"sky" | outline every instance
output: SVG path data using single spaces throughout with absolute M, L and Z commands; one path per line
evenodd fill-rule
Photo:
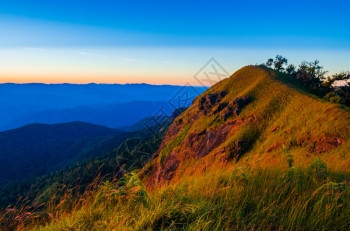
M 350 15 L 347 11 L 350 7 L 350 2 L 337 0 L 331 1 L 253 1 L 172 1 L 150 1 L 62 0 L 7 0 L 0 0 L 0 82 L 89 83 L 139 83 L 164 84 L 196 84 L 194 76 L 210 58 L 214 57 L 229 74 L 245 65 L 261 63 L 279 54 L 287 57 L 290 63 L 299 63 L 304 60 L 310 61 L 318 59 L 324 67 L 332 73 L 350 69 Z

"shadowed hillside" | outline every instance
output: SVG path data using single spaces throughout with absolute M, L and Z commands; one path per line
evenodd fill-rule
M 75 198 L 79 198 L 79 195 L 87 192 L 104 181 L 109 180 L 115 180 L 123 176 L 124 172 L 142 168 L 159 146 L 164 132 L 153 126 L 152 130 L 141 128 L 136 132 L 113 132 L 113 135 L 102 138 L 93 143 L 89 142 L 84 143 L 86 151 L 93 155 L 87 155 L 81 156 L 75 160 L 70 157 L 66 158 L 65 162 L 70 164 L 67 166 L 62 166 L 57 170 L 50 165 L 46 166 L 35 166 L 46 171 L 45 175 L 41 174 L 35 177 L 29 173 L 17 180 L 12 180 L 5 183 L 0 186 L 0 211 L 9 206 L 17 209 L 23 206 L 28 206 L 34 208 L 38 206 L 39 211 L 43 212 L 42 216 L 44 217 L 58 209 L 60 200 L 65 197 L 69 197 L 73 202 Z M 99 133 L 99 126 L 82 124 L 82 126 L 90 126 L 92 129 L 97 128 L 96 133 Z M 27 149 L 38 147 L 34 141 L 32 145 L 28 144 Z M 58 138 L 51 144 L 61 144 L 62 140 Z M 53 152 L 46 155 L 60 155 L 59 153 Z M 10 169 L 17 166 L 13 164 L 6 167 Z M 34 125 L 33 130 L 40 129 Z M 55 125 L 58 127 L 65 127 L 62 125 Z M 24 165 L 27 163 L 16 163 Z M 4 227 L 0 224 L 0 229 Z M 169 124 L 170 120 L 165 122 Z M 75 126 L 79 127 L 76 122 Z M 66 127 L 71 130 L 70 126 Z
M 104 154 L 107 151 L 118 145 L 114 137 L 121 137 L 126 134 L 120 131 L 101 126 L 79 122 L 49 125 L 41 124 L 32 124 L 17 129 L 5 131 L 0 133 L 0 167 L 2 171 L 0 178 L 1 183 L 13 180 L 21 180 L 46 174 L 55 171 L 84 159 Z M 116 142 L 112 148 L 110 142 Z

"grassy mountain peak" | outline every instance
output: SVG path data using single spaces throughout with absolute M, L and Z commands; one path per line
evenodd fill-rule
M 147 186 L 152 187 L 171 181 L 175 182 L 187 176 L 200 175 L 209 168 L 220 168 L 224 165 L 233 165 L 238 161 L 238 166 L 240 165 L 251 168 L 262 168 L 284 169 L 288 167 L 284 153 L 291 153 L 296 166 L 308 166 L 315 158 L 320 157 L 326 162 L 329 167 L 341 171 L 348 171 L 350 163 L 348 153 L 350 146 L 349 138 L 350 134 L 350 113 L 336 105 L 321 100 L 303 90 L 302 86 L 299 86 L 288 80 L 289 76 L 264 67 L 256 66 L 246 66 L 239 70 L 230 77 L 216 84 L 196 99 L 191 107 L 176 119 L 167 132 L 160 148 L 154 156 L 154 160 L 146 166 L 140 174 Z

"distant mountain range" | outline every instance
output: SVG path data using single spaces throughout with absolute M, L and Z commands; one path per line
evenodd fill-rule
M 155 115 L 160 112 L 170 114 L 177 106 L 189 106 L 194 98 L 206 89 L 199 87 L 190 87 L 163 85 L 133 84 L 65 84 L 9 84 L 0 84 L 0 131 L 16 128 L 31 123 L 49 123 L 49 124 L 79 121 L 87 122 L 106 126 L 114 128 L 131 125 L 144 118 Z M 187 95 L 186 102 L 177 100 L 184 95 Z
M 167 102 L 161 102 L 133 101 L 135 102 L 130 102 L 115 104 L 102 104 L 95 106 L 78 106 L 71 108 L 47 110 L 20 115 L 10 122 L 3 126 L 12 127 L 18 127 L 26 124 L 35 123 L 43 123 L 48 124 L 63 123 L 75 121 L 79 121 L 101 125 L 113 128 L 125 127 L 133 124 L 141 120 L 152 116 L 157 113 L 162 108 L 165 114 L 171 114 L 172 109 Z

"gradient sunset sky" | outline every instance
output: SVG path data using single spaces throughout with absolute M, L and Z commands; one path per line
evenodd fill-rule
M 324 67 L 332 73 L 350 69 L 350 1 L 272 1 L 153 1 L 59 0 L 9 0 L 0 2 L 0 82 L 14 82 L 18 83 L 33 82 L 58 83 L 66 82 L 73 83 L 138 83 L 143 82 L 155 84 L 196 84 L 193 75 L 213 56 L 230 74 L 245 65 L 265 62 L 267 58 L 280 54 L 287 57 L 290 62 L 296 64 L 304 60 L 310 61 L 319 59 Z

